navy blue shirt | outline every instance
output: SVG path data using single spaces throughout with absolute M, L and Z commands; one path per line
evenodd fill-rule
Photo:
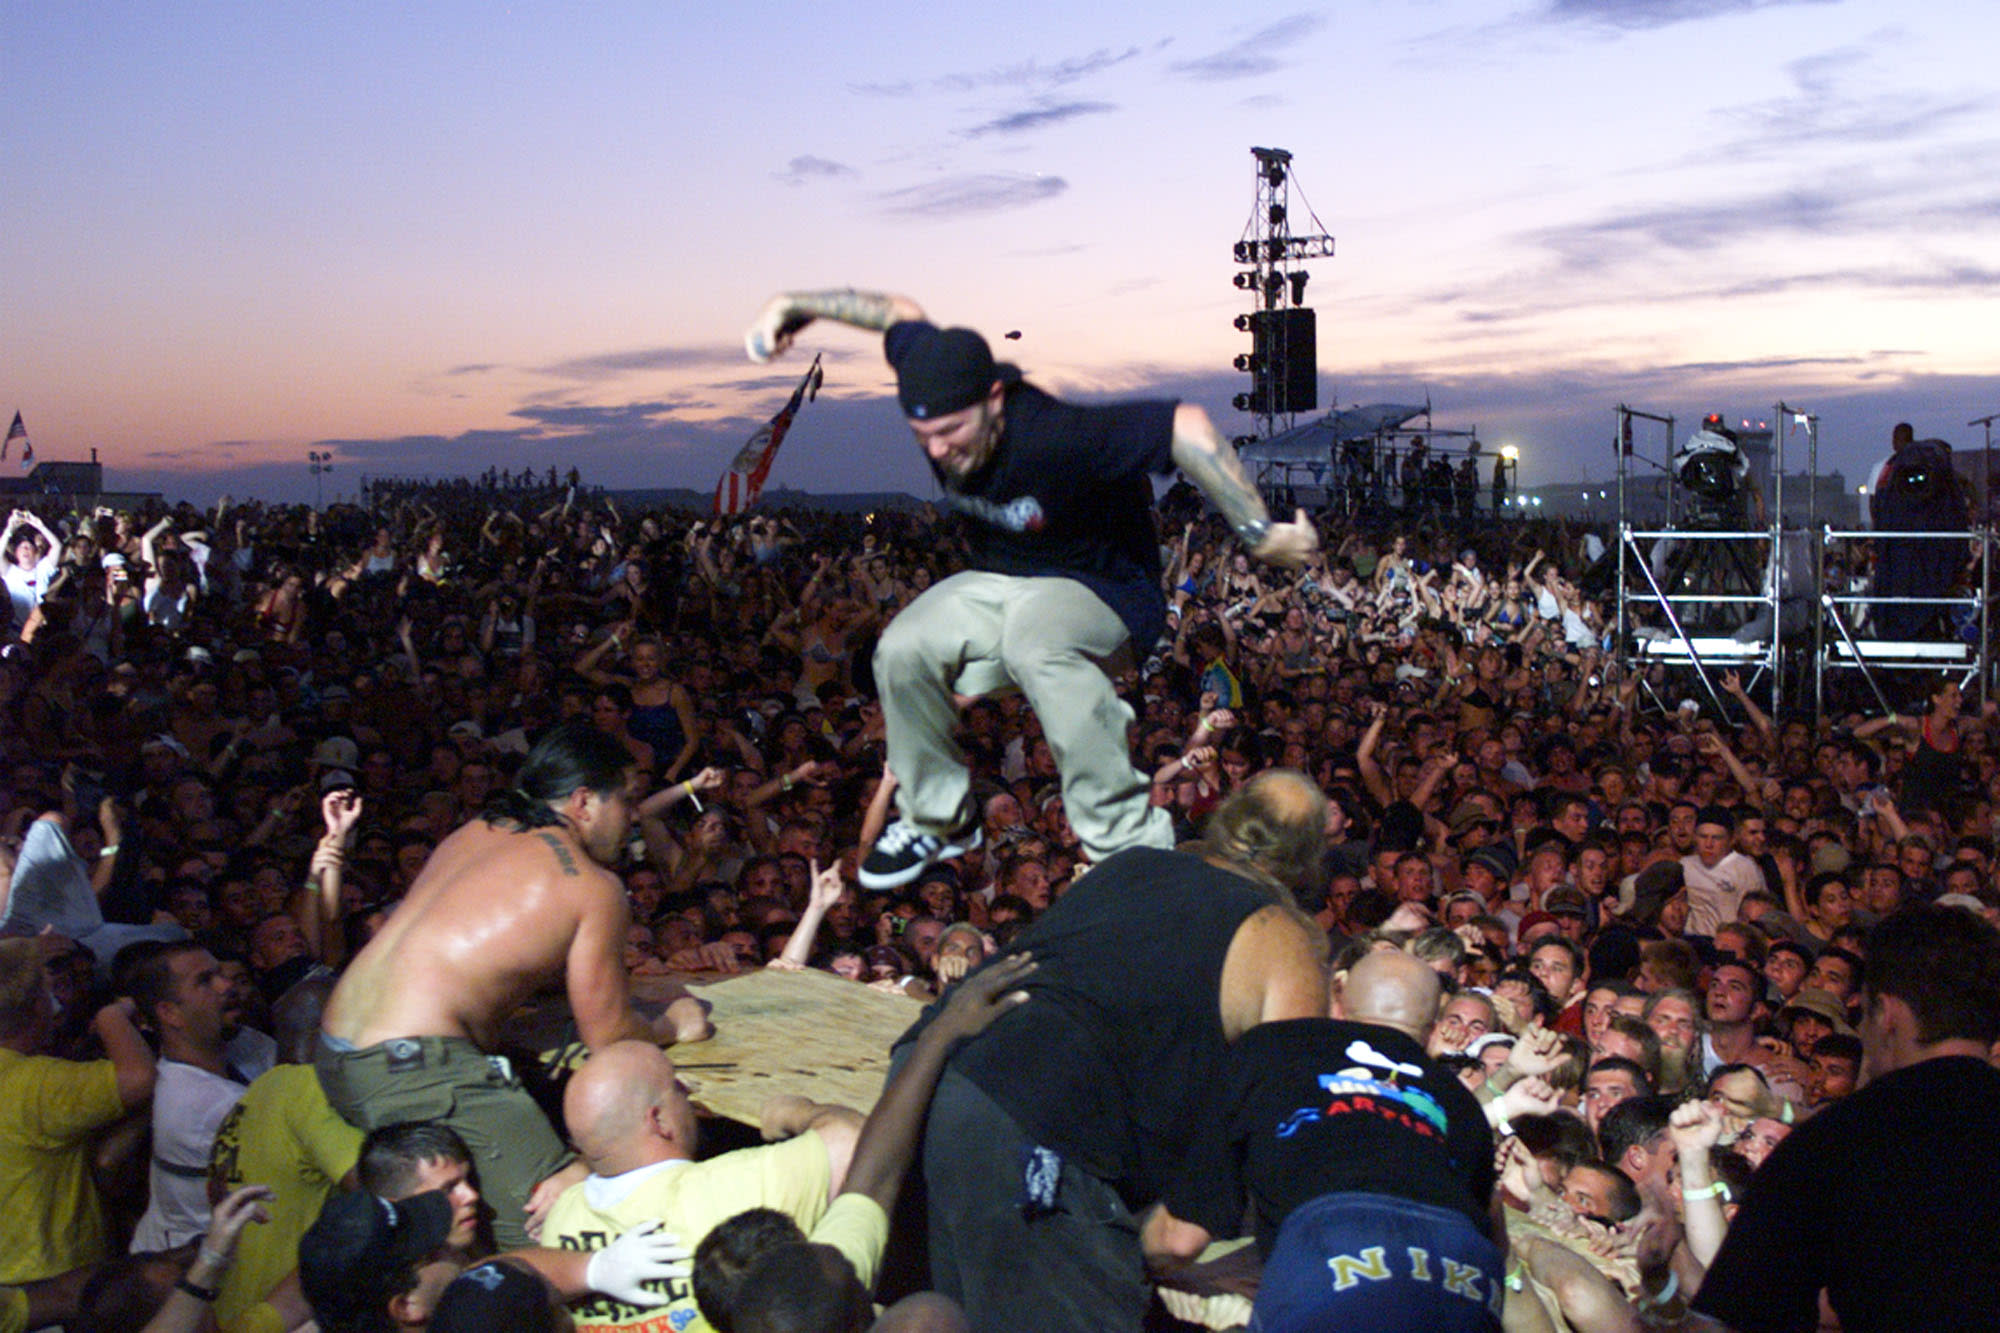
M 972 475 L 953 478 L 934 468 L 944 492 L 943 505 L 965 521 L 972 569 L 1023 577 L 1062 576 L 1083 583 L 1116 613 L 1129 631 L 1135 653 L 1148 652 L 1165 631 L 1165 605 L 1150 474 L 1171 472 L 1174 400 L 1149 400 L 1100 406 L 1068 405 L 1027 383 L 1015 382 L 1005 392 L 1002 435 L 991 459 Z M 885 353 L 893 366 L 922 325 L 903 321 L 885 334 Z

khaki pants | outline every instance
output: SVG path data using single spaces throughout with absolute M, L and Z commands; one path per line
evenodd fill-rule
M 534 1188 L 571 1158 L 551 1125 L 504 1058 L 487 1054 L 467 1039 L 451 1037 L 399 1038 L 359 1050 L 335 1051 L 321 1040 L 314 1066 L 330 1105 L 347 1123 L 365 1131 L 400 1123 L 423 1121 L 443 1124 L 457 1132 L 471 1150 L 481 1196 L 493 1211 L 495 1239 L 503 1250 L 533 1245 L 524 1228 L 525 1205 Z
M 1114 689 L 1105 667 L 1123 652 L 1129 634 L 1120 618 L 1084 584 L 1063 577 L 1022 577 L 967 571 L 936 584 L 899 613 L 885 629 L 874 656 L 874 671 L 885 719 L 889 764 L 899 780 L 897 799 L 901 816 L 926 832 L 945 833 L 975 818 L 965 757 L 952 736 L 958 720 L 951 694 L 982 695 L 1017 686 L 1035 710 L 1059 768 L 1067 816 L 1092 863 L 1132 845 L 1172 847 L 1171 819 L 1149 802 L 1150 783 L 1130 762 L 1126 733 L 1134 715 Z

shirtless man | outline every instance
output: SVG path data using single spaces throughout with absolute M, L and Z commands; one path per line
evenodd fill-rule
M 438 846 L 402 902 L 339 980 L 325 1010 L 316 1068 L 329 1102 L 348 1122 L 364 1130 L 402 1121 L 437 1120 L 455 1129 L 473 1151 L 483 1196 L 495 1207 L 495 1236 L 504 1249 L 529 1243 L 524 1224 L 532 1199 L 544 1206 L 568 1179 L 548 1183 L 570 1156 L 503 1056 L 491 1055 L 502 1022 L 539 987 L 561 975 L 581 1040 L 594 1052 L 619 1040 L 670 1042 L 709 1034 L 698 1002 L 683 997 L 654 1024 L 634 1012 L 621 959 L 629 914 L 618 879 L 602 867 L 614 862 L 629 830 L 631 753 L 618 740 L 582 722 L 555 727 L 530 753 L 514 786 Z

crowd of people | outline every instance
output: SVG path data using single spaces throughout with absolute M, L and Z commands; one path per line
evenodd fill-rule
M 1915 1236 L 1984 1234 L 1998 1108 L 1985 1059 L 1999 1033 L 2000 725 L 1939 680 L 1906 716 L 1770 717 L 1732 676 L 1720 717 L 1626 673 L 1608 647 L 1597 535 L 1557 523 L 1469 521 L 1442 503 L 1418 517 L 1325 515 L 1295 570 L 1249 560 L 1240 529 L 1181 484 L 1158 503 L 1166 628 L 1112 671 L 1153 846 L 1125 852 L 1078 837 L 1073 766 L 1020 693 L 952 697 L 949 750 L 966 768 L 972 822 L 877 892 L 859 886 L 898 805 L 875 651 L 901 610 L 964 564 L 960 530 L 936 511 L 710 517 L 634 511 L 555 476 L 373 488 L 370 504 L 14 512 L 3 541 L 13 618 L 0 668 L 6 940 L 0 943 L 0 1328 L 197 1329 L 452 1327 L 865 1328 L 901 1180 L 914 1158 L 929 1184 L 932 1290 L 895 1305 L 882 1327 L 1023 1326 L 1242 1325 L 1264 1274 L 1273 1327 L 1311 1327 L 1308 1269 L 1407 1306 L 1415 1283 L 1507 1328 L 1617 1329 L 1711 1315 L 1736 1328 L 1812 1327 L 1822 1289 L 1855 1327 L 1938 1279 Z M 935 1003 L 873 1113 L 781 1098 L 765 1112 L 766 1147 L 710 1157 L 666 1047 L 709 1033 L 697 999 L 634 1013 L 634 978 L 705 980 L 764 968 L 811 969 Z M 1884 1118 L 1897 1073 L 1921 1062 L 1947 1134 L 1914 1159 L 1865 1168 L 1824 1155 Z M 535 982 L 566 988 L 589 1059 L 564 1083 L 500 1032 Z M 1359 1193 L 1406 1202 L 1425 1247 L 1386 1251 L 1317 1200 Z M 1090 1209 L 1121 1217 L 1119 1247 L 1072 1265 L 1103 1238 L 1023 1222 Z M 1051 1013 L 1085 1003 L 1127 1025 L 1115 1050 Z M 1297 1110 L 1280 1153 L 1255 1128 L 1280 1104 Z

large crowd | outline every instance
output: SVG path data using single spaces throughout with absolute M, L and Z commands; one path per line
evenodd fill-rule
M 894 792 L 870 662 L 884 625 L 961 561 L 953 523 L 927 508 L 869 514 L 635 512 L 553 473 L 448 484 L 381 484 L 360 504 L 16 510 L 3 541 L 12 616 L 0 665 L 0 872 L 8 876 L 0 981 L 0 1327 L 183 1328 L 268 1329 L 320 1328 L 449 1325 L 437 1292 L 464 1269 L 495 1293 L 532 1274 L 590 1324 L 645 1328 L 646 1293 L 593 1254 L 590 1266 L 483 1264 L 478 1179 L 451 1131 L 418 1123 L 360 1131 L 314 1101 L 313 1046 L 331 980 L 383 930 L 442 842 L 488 809 L 552 728 L 585 721 L 630 754 L 631 835 L 606 858 L 627 898 L 622 960 L 629 977 L 707 980 L 760 968 L 811 969 L 930 1002 L 1004 952 L 1092 871 L 1066 816 L 1056 757 L 1018 694 L 963 699 L 956 739 L 974 773 L 979 844 L 888 894 L 858 891 L 855 877 Z M 1603 533 L 1440 506 L 1320 518 L 1321 549 L 1298 571 L 1253 565 L 1226 526 L 1181 485 L 1158 503 L 1169 626 L 1118 679 L 1134 762 L 1186 842 L 1267 770 L 1296 770 L 1325 793 L 1324 854 L 1294 895 L 1323 941 L 1335 1015 L 1345 979 L 1377 952 L 1420 959 L 1442 990 L 1420 1045 L 1476 1097 L 1491 1129 L 1514 1263 L 1509 1327 L 1621 1328 L 1682 1317 L 1774 1146 L 1860 1085 L 1872 927 L 1917 904 L 2000 922 L 2000 725 L 1948 680 L 1929 682 L 1906 714 L 1772 715 L 1731 675 L 1722 715 L 1627 671 L 1611 648 Z M 839 1198 L 873 1189 L 872 1118 L 799 1103 L 772 1110 L 762 1184 L 717 1176 L 699 1230 L 713 1232 L 754 1201 L 816 1239 Z M 617 1094 L 674 1075 L 630 1052 L 549 1095 L 555 1127 L 594 1173 L 561 1201 L 531 1200 L 527 1233 L 545 1239 L 616 1207 L 588 1192 L 630 1157 Z M 1162 1263 L 1155 1318 L 1233 1327 L 1249 1314 L 1242 1274 Z M 727 1313 L 728 1294 L 699 1302 L 713 1326 L 780 1327 Z M 385 1215 L 346 1201 L 368 1195 L 416 1203 Z M 682 1009 L 674 1036 L 699 1038 L 702 1018 Z

